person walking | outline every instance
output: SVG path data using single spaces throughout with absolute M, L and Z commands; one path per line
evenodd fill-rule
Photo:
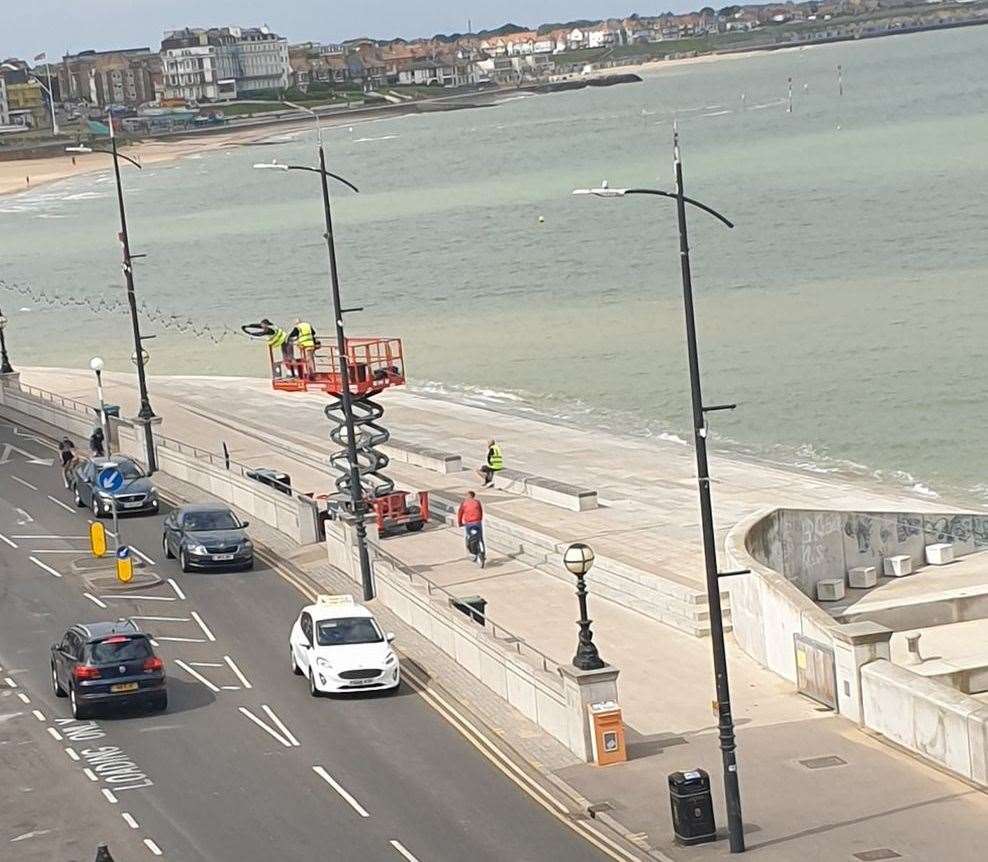
M 288 376 L 295 377 L 296 375 L 293 363 L 293 345 L 284 329 L 274 325 L 269 319 L 265 318 L 259 322 L 261 328 L 260 334 L 266 337 L 266 344 L 271 350 L 280 349 L 282 355 L 281 370 L 280 377 Z
M 483 568 L 486 561 L 486 548 L 483 533 L 483 508 L 474 491 L 468 491 L 467 496 L 460 504 L 457 515 L 457 525 L 464 528 L 467 550 L 473 557 L 473 561 Z
M 299 354 L 304 363 L 310 375 L 314 372 L 314 353 L 319 343 L 317 340 L 314 326 L 300 318 L 296 318 L 294 327 L 288 334 L 288 340 L 299 348 Z
M 89 439 L 89 447 L 94 457 L 104 457 L 105 453 L 104 442 L 104 432 L 102 428 L 96 427 L 93 431 Z
M 71 478 L 72 472 L 78 460 L 74 444 L 70 439 L 65 438 L 59 442 L 58 447 L 62 473 L 65 487 L 69 488 L 71 484 Z
M 488 450 L 485 463 L 477 472 L 478 476 L 482 479 L 484 488 L 493 485 L 495 474 L 504 468 L 504 464 L 502 451 L 499 444 L 494 439 L 490 439 L 488 446 Z

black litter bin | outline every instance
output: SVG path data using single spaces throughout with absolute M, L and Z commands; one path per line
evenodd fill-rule
M 105 404 L 103 408 L 105 416 L 109 418 L 109 417 L 118 418 L 120 417 L 120 407 L 116 405 Z
M 450 604 L 462 613 L 470 617 L 479 624 L 484 625 L 487 601 L 479 596 L 470 596 L 450 599 Z
M 701 769 L 684 772 L 674 772 L 668 776 L 673 825 L 675 836 L 678 842 L 686 846 L 713 841 L 716 837 L 716 831 L 708 773 Z
M 263 484 L 270 486 L 283 493 L 290 495 L 292 494 L 290 474 L 266 468 L 259 468 L 246 472 L 246 476 Z

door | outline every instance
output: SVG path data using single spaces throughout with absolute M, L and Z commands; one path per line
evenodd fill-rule
M 93 484 L 95 480 L 94 474 L 94 466 L 90 460 L 81 467 L 78 484 L 79 493 L 81 501 L 87 506 L 91 506 L 93 495 Z
M 296 662 L 299 668 L 307 673 L 309 669 L 312 639 L 312 623 L 311 616 L 307 613 L 302 613 L 299 622 L 297 641 L 293 646 L 296 652 Z
M 796 663 L 797 691 L 833 709 L 837 709 L 837 689 L 834 654 L 833 649 L 803 635 L 794 633 L 794 643 Z

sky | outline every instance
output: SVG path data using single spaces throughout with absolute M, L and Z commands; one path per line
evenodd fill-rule
M 359 0 L 355 3 L 344 0 L 143 0 L 34 0 L 5 3 L 0 22 L 0 57 L 18 57 L 29 60 L 44 50 L 52 57 L 81 50 L 147 46 L 157 50 L 164 30 L 186 26 L 265 25 L 292 41 L 338 41 L 359 36 L 378 38 L 430 36 L 440 32 L 465 32 L 470 19 L 475 30 L 497 27 L 508 21 L 524 26 L 583 18 L 596 19 L 628 15 L 689 11 L 706 5 L 700 0 Z

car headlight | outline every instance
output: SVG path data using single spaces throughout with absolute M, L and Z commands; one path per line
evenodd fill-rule
M 328 670 L 332 670 L 332 666 L 330 662 L 324 658 L 320 657 L 315 660 L 318 666 Z
M 200 543 L 190 543 L 187 547 L 190 553 L 198 555 L 202 555 L 207 553 L 205 546 Z
M 149 490 L 148 492 L 148 496 L 155 497 L 156 497 L 158 493 L 158 489 L 154 486 L 152 486 Z
M 390 667 L 397 663 L 397 659 L 396 654 L 392 651 L 388 653 L 388 654 L 385 660 L 385 665 Z
M 253 544 L 249 539 L 245 539 L 241 544 L 241 548 L 244 550 L 253 550 Z
M 113 494 L 110 492 L 102 490 L 97 490 L 97 496 L 106 501 L 111 501 L 113 498 Z

